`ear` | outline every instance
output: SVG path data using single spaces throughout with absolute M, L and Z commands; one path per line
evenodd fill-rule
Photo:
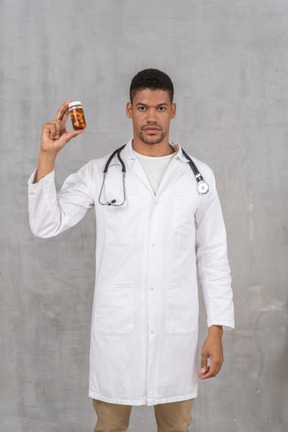
M 172 103 L 171 110 L 171 119 L 174 119 L 176 115 L 176 103 Z
M 128 118 L 132 118 L 132 104 L 131 102 L 127 102 L 126 107 L 126 114 Z

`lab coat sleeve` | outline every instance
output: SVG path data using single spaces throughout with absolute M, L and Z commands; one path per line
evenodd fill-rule
M 203 202 L 196 211 L 195 219 L 196 225 L 196 252 L 198 271 L 200 281 L 207 314 L 207 321 L 208 327 L 215 325 L 222 325 L 225 330 L 234 329 L 234 312 L 233 297 L 231 285 L 230 268 L 227 255 L 227 249 L 226 232 L 221 207 L 216 188 L 214 175 L 211 170 L 209 178 L 210 192 L 203 197 Z
M 36 171 L 32 174 L 28 182 L 28 205 L 30 226 L 33 233 L 36 237 L 49 238 L 55 236 L 78 223 L 84 217 L 87 212 L 94 204 L 93 198 L 90 192 L 89 183 L 89 165 L 87 164 L 76 173 L 68 177 L 65 181 L 60 191 L 57 194 L 54 179 L 54 171 L 35 184 L 34 181 Z

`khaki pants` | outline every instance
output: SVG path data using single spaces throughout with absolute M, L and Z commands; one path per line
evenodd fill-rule
M 192 419 L 191 414 L 194 398 L 189 400 L 172 403 L 154 405 L 154 411 L 157 424 L 157 432 L 187 432 Z M 99 400 L 93 400 L 93 405 L 97 415 L 98 419 L 97 423 L 94 429 L 94 432 L 125 432 L 128 428 L 132 406 L 107 403 Z

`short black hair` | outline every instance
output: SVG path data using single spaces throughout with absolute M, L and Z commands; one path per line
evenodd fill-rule
M 172 82 L 169 76 L 165 73 L 157 69 L 146 69 L 137 73 L 134 77 L 131 82 L 130 89 L 130 100 L 132 104 L 132 102 L 136 92 L 139 90 L 150 89 L 155 89 L 166 90 L 168 91 L 171 103 L 173 102 L 174 91 L 174 87 Z

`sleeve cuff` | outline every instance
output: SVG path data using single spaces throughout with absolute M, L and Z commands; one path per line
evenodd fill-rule
M 235 322 L 233 321 L 212 321 L 207 323 L 208 324 L 208 328 L 214 325 L 221 326 L 223 327 L 223 331 L 230 331 L 235 329 Z
M 54 180 L 54 170 L 52 171 L 36 183 L 35 182 L 37 171 L 37 169 L 35 169 L 31 175 L 28 181 L 28 184 L 30 188 L 37 188 L 37 185 L 44 183 L 44 184 L 48 181 Z

